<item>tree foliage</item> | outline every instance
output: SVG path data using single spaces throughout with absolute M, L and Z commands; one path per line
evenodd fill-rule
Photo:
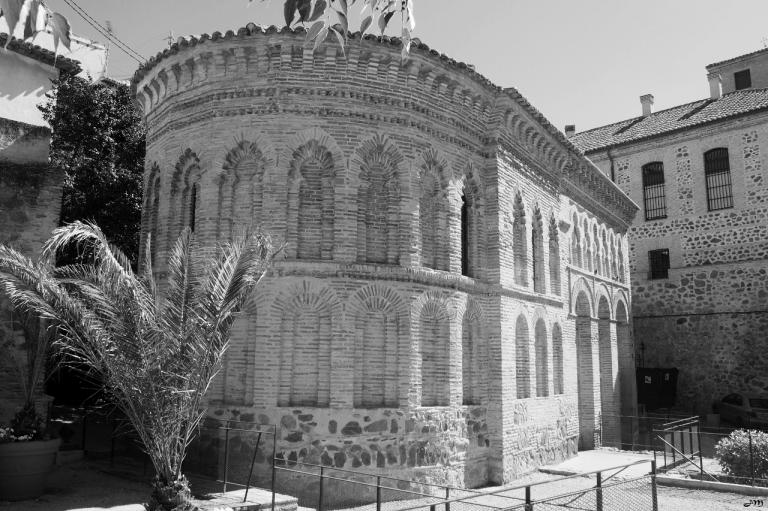
M 129 86 L 109 81 L 92 84 L 83 79 L 69 76 L 55 82 L 46 104 L 41 107 L 44 119 L 52 126 L 51 163 L 65 173 L 61 219 L 63 224 L 78 220 L 92 222 L 100 226 L 106 236 L 124 252 L 135 265 L 138 258 L 142 193 L 142 181 L 145 153 L 145 128 L 131 98 Z
M 34 38 L 37 33 L 50 27 L 54 40 L 54 46 L 57 50 L 60 43 L 70 50 L 71 36 L 71 30 L 68 20 L 62 15 L 49 9 L 42 0 L 0 0 L 0 15 L 5 19 L 9 29 L 9 35 L 13 35 L 17 26 L 23 25 L 24 29 L 23 35 L 24 39 Z M 6 47 L 10 40 L 10 36 L 6 42 Z
M 345 47 L 349 28 L 350 7 L 354 6 L 357 0 L 284 0 L 284 17 L 286 25 L 290 27 L 296 23 L 312 23 L 307 32 L 307 40 L 314 43 L 314 48 L 318 47 L 332 32 L 343 49 Z M 383 35 L 393 16 L 400 12 L 402 28 L 402 58 L 408 58 L 412 37 L 412 32 L 415 28 L 414 7 L 414 0 L 360 0 L 361 10 L 361 23 L 360 30 L 364 35 L 374 24 Z
M 751 478 L 768 479 L 768 433 L 761 431 L 740 429 L 733 432 L 727 437 L 719 441 L 715 447 L 715 456 L 724 472 L 729 475 L 745 478 Z
M 167 279 L 162 293 L 153 276 L 149 246 L 141 274 L 134 273 L 125 254 L 108 242 L 104 234 L 94 225 L 76 222 L 55 230 L 36 262 L 8 247 L 0 245 L 0 290 L 6 293 L 17 310 L 42 319 L 55 330 L 54 348 L 67 359 L 91 368 L 98 375 L 117 406 L 130 422 L 155 468 L 156 477 L 148 509 L 187 509 L 190 498 L 188 484 L 181 471 L 186 451 L 205 412 L 202 399 L 219 368 L 236 318 L 274 257 L 270 240 L 259 233 L 248 231 L 220 247 L 213 257 L 200 258 L 189 229 L 183 232 L 170 253 Z M 73 244 L 80 245 L 92 255 L 90 263 L 56 266 L 57 252 Z

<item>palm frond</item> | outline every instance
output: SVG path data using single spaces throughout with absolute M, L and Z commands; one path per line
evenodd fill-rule
M 55 230 L 36 262 L 9 248 L 0 245 L 0 289 L 19 310 L 50 322 L 56 335 L 53 345 L 65 359 L 90 366 L 99 375 L 116 404 L 134 428 L 162 481 L 178 480 L 186 450 L 205 414 L 202 399 L 220 368 L 233 324 L 255 286 L 265 273 L 273 255 L 270 239 L 257 231 L 247 230 L 219 248 L 213 257 L 201 261 L 191 233 L 185 229 L 172 249 L 168 263 L 165 293 L 160 293 L 153 272 L 149 239 L 141 275 L 134 274 L 126 257 L 109 243 L 97 226 L 79 221 Z M 86 262 L 54 268 L 57 252 L 74 245 L 87 254 Z

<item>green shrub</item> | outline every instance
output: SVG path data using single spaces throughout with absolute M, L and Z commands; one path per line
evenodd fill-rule
M 768 433 L 755 430 L 749 431 L 740 429 L 732 432 L 728 437 L 722 439 L 715 447 L 715 455 L 724 472 L 729 475 L 741 477 L 751 477 L 768 479 Z M 750 432 L 751 434 L 751 442 L 752 460 L 750 456 Z M 754 466 L 754 474 L 751 472 Z

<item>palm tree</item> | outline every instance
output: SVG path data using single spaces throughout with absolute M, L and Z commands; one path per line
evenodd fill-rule
M 87 366 L 96 373 L 137 434 L 157 473 L 147 509 L 189 509 L 191 497 L 188 483 L 181 470 L 186 451 L 205 412 L 201 400 L 220 367 L 234 321 L 274 256 L 270 239 L 250 229 L 219 248 L 209 257 L 201 257 L 189 230 L 183 231 L 171 252 L 162 293 L 154 277 L 148 247 L 142 270 L 138 275 L 133 272 L 129 261 L 118 249 L 110 244 L 96 225 L 75 222 L 55 230 L 35 262 L 7 246 L 0 245 L 0 287 L 21 312 L 39 317 L 55 331 L 54 347 L 68 360 Z M 55 267 L 56 255 L 60 250 L 74 245 L 86 255 L 89 263 Z

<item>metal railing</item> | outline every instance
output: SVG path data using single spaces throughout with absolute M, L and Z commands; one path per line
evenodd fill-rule
M 550 510 L 572 509 L 576 505 L 583 509 L 627 511 L 657 510 L 655 462 L 646 460 L 555 479 L 496 489 L 475 490 L 426 484 L 413 481 L 313 464 L 297 463 L 291 468 L 279 465 L 280 459 L 274 468 L 280 474 L 291 474 L 303 481 L 303 488 L 313 488 L 299 496 L 299 505 L 314 508 L 318 511 L 330 511 L 355 507 L 373 511 L 439 511 Z M 648 463 L 650 471 L 641 476 L 617 481 L 619 475 L 632 467 Z M 571 491 L 561 492 L 562 487 L 570 487 Z M 632 492 L 622 492 L 630 487 Z
M 695 416 L 666 423 L 654 430 L 654 458 L 659 462 L 659 472 L 675 474 L 705 480 L 768 487 L 768 453 L 765 448 L 759 448 L 753 440 L 755 436 L 767 433 L 754 429 L 738 429 L 713 427 L 705 428 L 701 417 Z M 741 443 L 734 448 L 736 452 L 733 456 L 739 457 L 737 473 L 730 473 L 724 468 L 728 465 L 722 458 L 727 453 L 717 451 L 722 442 L 736 431 L 740 431 Z

